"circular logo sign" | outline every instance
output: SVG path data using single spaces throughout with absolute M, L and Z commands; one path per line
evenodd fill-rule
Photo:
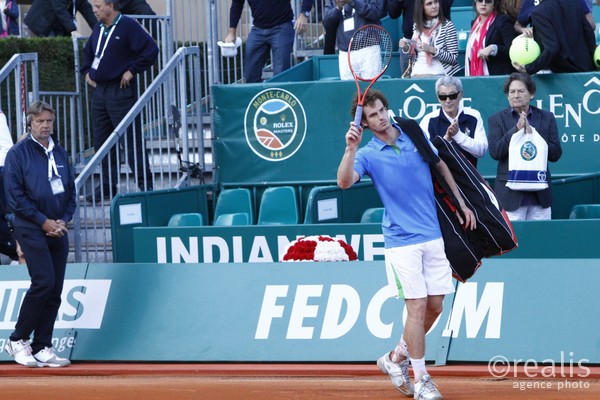
M 526 161 L 530 161 L 534 159 L 537 155 L 537 149 L 535 145 L 530 141 L 526 141 L 522 146 L 520 150 L 521 157 Z
M 306 136 L 306 116 L 302 104 L 294 95 L 286 90 L 277 88 L 270 88 L 260 92 L 250 101 L 245 114 L 244 125 L 246 140 L 252 151 L 260 157 L 268 161 L 281 161 L 291 157 L 301 146 Z

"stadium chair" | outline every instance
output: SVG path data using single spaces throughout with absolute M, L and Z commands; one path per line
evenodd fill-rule
M 299 218 L 299 214 L 295 189 L 289 186 L 267 188 L 264 192 L 261 200 L 258 217 L 257 225 L 273 225 L 298 224 Z
M 596 219 L 600 218 L 600 204 L 581 204 L 573 206 L 570 213 L 569 219 Z
M 366 209 L 362 215 L 361 219 L 361 223 L 381 223 L 383 218 L 384 208 L 380 207 L 382 208 L 370 208 Z
M 248 213 L 230 213 L 226 214 L 223 214 L 217 217 L 214 223 L 214 226 L 233 226 L 246 225 L 250 225 L 250 219 Z
M 202 214 L 198 213 L 181 213 L 179 214 L 175 214 L 169 219 L 168 226 L 172 227 L 179 226 L 203 226 L 203 218 Z
M 225 189 L 220 192 L 217 198 L 214 217 L 215 222 L 222 215 L 226 214 L 241 213 L 246 213 L 248 217 L 248 224 L 252 225 L 254 221 L 253 218 L 253 211 L 250 190 L 245 188 L 239 188 L 235 189 Z

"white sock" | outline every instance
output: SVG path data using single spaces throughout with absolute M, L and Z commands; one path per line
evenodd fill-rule
M 411 363 L 413 370 L 415 379 L 415 383 L 420 381 L 422 377 L 423 376 L 427 374 L 427 370 L 425 366 L 425 360 L 424 358 L 418 359 L 411 358 Z

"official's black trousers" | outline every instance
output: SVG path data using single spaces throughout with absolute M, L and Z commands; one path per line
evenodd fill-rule
M 25 255 L 28 271 L 31 278 L 31 285 L 24 297 L 14 331 L 10 336 L 11 341 L 28 340 L 33 332 L 34 336 L 31 345 L 34 354 L 46 347 L 52 347 L 52 334 L 54 325 L 61 302 L 61 295 L 64 281 L 67 259 L 69 251 L 69 242 L 67 234 L 59 238 L 48 237 L 42 229 L 16 226 L 14 233 Z

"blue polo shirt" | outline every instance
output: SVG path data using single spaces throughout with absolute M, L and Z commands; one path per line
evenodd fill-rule
M 442 237 L 437 215 L 431 174 L 428 163 L 424 161 L 414 144 L 400 128 L 394 124 L 395 128 L 401 132 L 394 146 L 387 145 L 374 136 L 365 146 L 358 150 L 355 158 L 354 169 L 361 178 L 367 174 L 372 180 L 385 208 L 382 225 L 385 247 L 390 248 L 422 243 Z

